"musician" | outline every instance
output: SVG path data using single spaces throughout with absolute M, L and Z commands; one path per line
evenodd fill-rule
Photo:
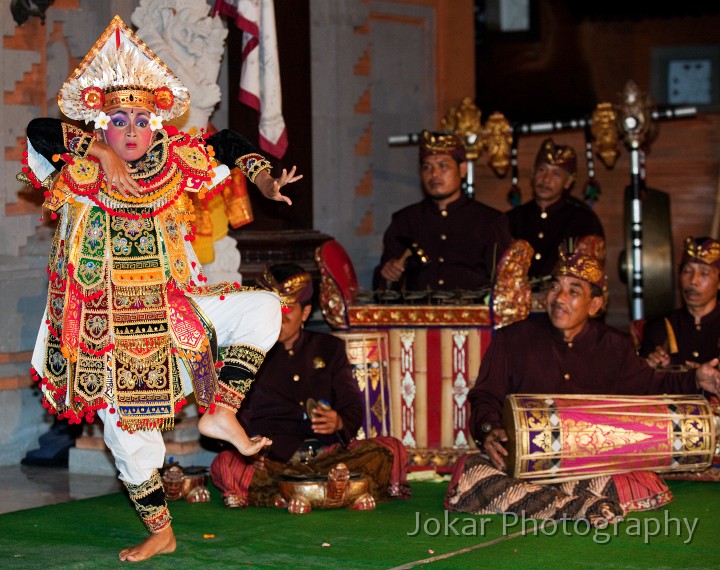
M 311 312 L 313 291 L 312 276 L 301 267 L 292 263 L 269 265 L 260 280 L 261 285 L 280 295 L 290 310 L 284 313 L 278 341 L 268 354 L 258 373 L 257 382 L 246 398 L 240 418 L 249 434 L 267 434 L 273 442 L 265 459 L 247 458 L 235 450 L 223 450 L 211 463 L 212 482 L 223 491 L 223 499 L 227 507 L 274 506 L 279 492 L 279 474 L 290 472 L 299 474 L 318 473 L 325 474 L 339 462 L 345 463 L 351 470 L 365 472 L 369 479 L 370 491 L 376 500 L 390 497 L 407 498 L 410 494 L 406 476 L 407 454 L 397 438 L 382 437 L 360 440 L 354 439 L 363 419 L 363 397 L 352 374 L 344 342 L 331 334 L 303 329 Z M 309 400 L 319 402 L 319 407 L 312 412 L 307 408 Z
M 507 478 L 503 480 L 508 437 L 501 425 L 502 409 L 506 396 L 515 393 L 542 394 L 626 394 L 697 393 L 699 387 L 714 393 L 720 392 L 720 373 L 715 368 L 719 360 L 714 359 L 689 372 L 675 373 L 655 371 L 641 358 L 637 356 L 630 337 L 594 318 L 603 308 L 606 277 L 598 260 L 578 251 L 570 255 L 563 247 L 547 294 L 547 315 L 513 324 L 497 331 L 482 362 L 478 379 L 468 395 L 471 407 L 470 432 L 485 453 L 466 456 L 464 461 L 459 461 L 446 500 L 449 509 L 483 514 L 489 505 L 544 518 L 571 517 L 606 517 L 610 514 L 620 514 L 634 504 L 632 493 L 642 484 L 653 490 L 655 496 L 670 497 L 669 492 L 657 475 L 649 472 L 637 474 L 630 484 L 625 478 L 621 488 L 618 477 L 594 479 L 574 485 L 569 493 Z M 492 496 L 483 493 L 490 487 L 479 483 L 489 477 L 495 482 Z
M 532 200 L 507 212 L 510 232 L 513 238 L 526 240 L 531 244 L 535 252 L 528 274 L 531 279 L 550 275 L 557 261 L 559 246 L 569 240 L 576 240 L 584 236 L 592 235 L 604 238 L 603 227 L 597 215 L 584 203 L 569 195 L 576 177 L 577 163 L 576 153 L 572 147 L 565 145 L 558 145 L 550 138 L 546 138 L 541 144 L 537 154 L 531 178 L 533 196 Z
M 423 200 L 395 212 L 384 236 L 382 257 L 379 265 L 375 270 L 373 285 L 374 289 L 405 289 L 410 291 L 431 290 L 477 290 L 489 284 L 495 264 L 511 241 L 506 217 L 497 210 L 464 195 L 461 185 L 468 168 L 463 141 L 453 133 L 440 133 L 423 130 L 420 144 L 420 175 L 425 196 Z M 407 263 L 403 256 L 408 248 L 408 243 L 416 243 L 429 258 L 429 264 Z
M 680 290 L 684 304 L 665 316 L 657 318 L 646 323 L 643 330 L 640 353 L 652 367 L 687 366 L 694 367 L 717 356 L 719 352 L 720 330 L 720 307 L 717 300 L 720 287 L 720 242 L 708 237 L 697 238 L 687 237 L 684 242 L 684 247 L 679 270 Z

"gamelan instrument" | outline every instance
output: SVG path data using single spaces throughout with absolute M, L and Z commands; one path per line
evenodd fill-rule
M 709 467 L 716 452 L 718 419 L 708 401 L 700 395 L 666 395 L 650 396 L 517 394 L 506 397 L 503 413 L 503 425 L 508 437 L 508 474 L 516 478 L 532 480 L 537 483 L 553 483 L 638 470 L 649 470 L 661 472 L 697 471 Z
M 335 332 L 334 335 L 344 340 L 346 347 L 346 351 L 351 368 L 353 377 L 363 395 L 365 413 L 363 423 L 357 435 L 360 439 L 391 435 L 390 400 L 388 371 L 389 361 L 388 334 L 381 331 L 357 331 L 355 332 Z
M 373 510 L 376 505 L 375 500 L 369 492 L 369 482 L 367 476 L 357 473 L 351 473 L 344 463 L 338 463 L 325 475 L 316 474 L 310 475 L 300 475 L 288 473 L 281 474 L 279 486 L 282 501 L 276 501 L 276 506 L 287 506 L 288 511 L 293 514 L 305 514 L 311 512 L 312 508 L 331 509 L 346 507 L 352 510 Z

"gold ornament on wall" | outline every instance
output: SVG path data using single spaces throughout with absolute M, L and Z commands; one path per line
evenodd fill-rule
M 596 154 L 608 169 L 612 169 L 619 155 L 618 142 L 619 144 L 619 134 L 617 124 L 617 112 L 611 103 L 603 102 L 598 103 L 592 114 L 591 131 Z
M 512 136 L 510 124 L 502 113 L 492 113 L 483 127 L 481 123 L 481 112 L 469 96 L 462 100 L 459 107 L 450 107 L 440 123 L 443 130 L 453 132 L 463 140 L 468 160 L 473 161 L 486 153 L 488 157 L 488 164 L 498 176 L 503 177 L 507 173 L 510 163 Z
M 482 146 L 479 135 L 481 131 L 481 111 L 474 103 L 471 98 L 465 97 L 458 108 L 454 107 L 450 107 L 441 122 L 443 130 L 452 131 L 462 139 L 465 144 L 466 149 L 466 153 L 468 160 L 473 160 L 477 159 L 482 150 Z
M 512 143 L 512 131 L 509 122 L 502 113 L 497 112 L 490 115 L 485 124 L 482 134 L 483 147 L 488 156 L 488 164 L 499 177 L 504 177 L 509 169 Z

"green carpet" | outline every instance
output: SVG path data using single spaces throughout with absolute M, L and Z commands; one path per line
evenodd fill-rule
M 714 483 L 670 482 L 676 500 L 665 510 L 632 515 L 616 526 L 601 531 L 571 521 L 556 527 L 537 527 L 535 535 L 519 536 L 523 522 L 500 516 L 475 516 L 449 513 L 447 527 L 442 502 L 446 483 L 414 483 L 412 500 L 383 502 L 374 511 L 318 510 L 306 515 L 291 515 L 282 509 L 225 509 L 217 489 L 211 488 L 212 502 L 195 504 L 179 501 L 170 503 L 178 546 L 174 554 L 158 556 L 139 565 L 154 569 L 256 568 L 311 569 L 335 568 L 350 569 L 408 567 L 455 568 L 580 568 L 599 569 L 720 568 L 720 490 Z M 120 549 L 143 540 L 146 532 L 123 493 L 0 515 L 0 568 L 87 569 L 117 568 L 122 565 L 116 558 Z M 419 562 L 464 550 L 468 550 L 430 562 Z M 420 532 L 412 536 L 419 522 Z M 529 521 L 529 531 L 537 523 Z

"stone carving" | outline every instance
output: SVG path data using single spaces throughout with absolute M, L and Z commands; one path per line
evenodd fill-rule
M 183 130 L 195 129 L 200 130 L 208 127 L 210 117 L 221 98 L 222 92 L 217 82 L 228 32 L 219 16 L 211 17 L 209 7 L 206 3 L 195 0 L 141 0 L 132 15 L 132 22 L 138 28 L 137 33 L 180 79 L 189 89 L 191 100 L 188 112 L 172 123 Z M 210 282 L 238 281 L 242 278 L 238 272 L 241 262 L 236 240 L 227 235 L 214 242 L 214 261 L 203 263 L 203 272 Z
M 132 22 L 138 28 L 137 33 L 180 79 L 190 90 L 191 106 L 188 114 L 180 119 L 183 123 L 177 125 L 185 129 L 194 128 L 199 129 L 206 128 L 215 106 L 221 99 L 221 90 L 217 83 L 222 58 L 224 53 L 227 30 L 219 17 L 209 17 L 209 7 L 206 3 L 195 0 L 141 0 L 132 15 Z

